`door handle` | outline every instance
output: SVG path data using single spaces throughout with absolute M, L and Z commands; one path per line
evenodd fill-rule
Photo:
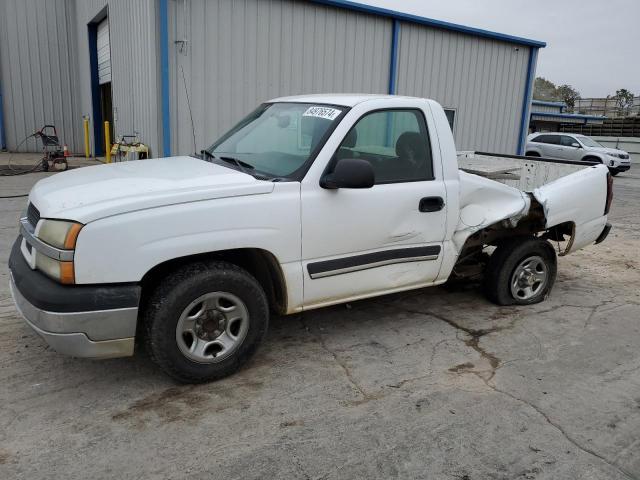
M 442 210 L 444 207 L 444 201 L 442 197 L 435 196 L 433 197 L 425 197 L 420 199 L 419 206 L 419 212 L 434 212 Z

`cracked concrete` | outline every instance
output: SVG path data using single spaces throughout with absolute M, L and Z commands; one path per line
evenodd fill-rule
M 6 261 L 24 199 L 0 199 L 0 386 L 0 478 L 243 478 L 290 478 L 323 479 L 349 478 L 510 479 L 640 479 L 640 302 L 638 253 L 640 249 L 640 176 L 632 173 L 616 176 L 612 234 L 606 242 L 560 260 L 558 281 L 548 301 L 529 307 L 498 307 L 485 301 L 474 283 L 415 291 L 309 312 L 294 317 L 274 318 L 265 344 L 248 367 L 229 379 L 202 386 L 176 386 L 143 357 L 96 362 L 66 358 L 50 350 L 19 318 L 8 295 Z M 34 174 L 9 180 L 0 178 L 0 190 L 19 194 L 44 174 Z

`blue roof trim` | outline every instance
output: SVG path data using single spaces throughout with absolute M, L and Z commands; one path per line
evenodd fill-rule
M 390 18 L 403 21 L 425 25 L 446 30 L 508 42 L 538 48 L 542 48 L 546 46 L 545 42 L 525 38 L 457 24 L 452 23 L 419 16 L 378 7 L 354 2 L 346 0 L 309 0 L 315 3 L 337 7 Z
M 567 106 L 565 102 L 544 101 L 534 99 L 531 103 L 534 105 L 549 106 L 561 107 L 565 107 Z
M 603 120 L 608 117 L 602 116 L 585 115 L 579 114 L 563 113 L 541 112 L 531 112 L 531 116 L 532 115 L 547 117 L 573 118 L 578 119 L 586 119 Z

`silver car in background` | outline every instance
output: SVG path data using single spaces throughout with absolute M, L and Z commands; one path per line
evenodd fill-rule
M 621 150 L 605 147 L 589 137 L 579 134 L 547 132 L 530 134 L 527 138 L 525 156 L 543 157 L 576 161 L 587 161 L 601 163 L 607 166 L 613 176 L 630 169 L 630 158 L 628 153 Z

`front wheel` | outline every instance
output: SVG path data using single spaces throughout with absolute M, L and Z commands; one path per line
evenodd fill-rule
M 499 305 L 509 305 L 516 304 L 525 305 L 537 303 L 544 300 L 553 286 L 556 277 L 557 267 L 556 253 L 547 241 L 535 238 L 524 237 L 506 241 L 498 246 L 490 258 L 486 268 L 484 285 L 485 293 L 489 300 Z
M 266 296 L 258 281 L 246 271 L 230 263 L 219 262 L 197 262 L 183 267 L 165 278 L 151 295 L 144 312 L 145 338 L 146 346 L 154 362 L 171 377 L 183 383 L 200 383 L 225 377 L 235 372 L 254 354 L 267 332 L 269 312 Z

